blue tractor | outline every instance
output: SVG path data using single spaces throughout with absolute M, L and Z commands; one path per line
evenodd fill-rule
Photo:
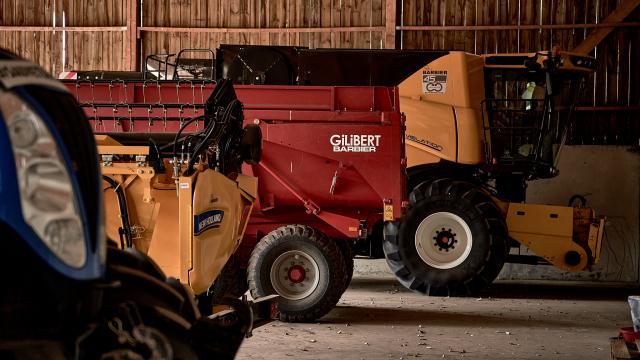
M 36 65 L 0 49 L 0 270 L 4 279 L 0 293 L 0 358 L 77 358 L 150 359 L 233 358 L 251 323 L 251 312 L 240 304 L 231 317 L 213 319 L 201 316 L 192 295 L 175 279 L 167 278 L 150 258 L 133 249 L 121 250 L 107 244 L 103 226 L 102 181 L 94 138 L 89 124 L 73 96 L 57 81 Z

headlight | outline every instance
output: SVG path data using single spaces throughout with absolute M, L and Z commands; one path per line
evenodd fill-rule
M 87 256 L 87 248 L 76 194 L 68 171 L 57 143 L 46 123 L 25 103 L 11 92 L 0 93 L 0 109 L 6 125 L 13 150 L 18 177 L 22 213 L 25 220 L 51 251 L 67 265 L 78 268 L 85 264 Z

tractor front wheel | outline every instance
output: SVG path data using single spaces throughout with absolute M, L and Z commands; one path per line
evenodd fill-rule
M 490 196 L 476 186 L 467 182 L 448 179 L 442 179 L 419 185 L 410 194 L 410 209 L 401 224 L 388 223 L 385 228 L 384 250 L 388 265 L 402 284 L 409 289 L 431 295 L 460 296 L 473 295 L 491 283 L 498 275 L 505 261 L 508 251 L 507 242 L 508 234 L 502 215 Z
M 271 232 L 258 242 L 250 258 L 248 270 L 248 282 L 252 297 L 257 298 L 277 293 L 280 297 L 278 305 L 280 320 L 290 322 L 306 322 L 313 321 L 327 314 L 337 303 L 344 290 L 345 274 L 345 261 L 337 244 L 321 232 L 311 227 L 300 225 L 287 225 L 279 228 Z

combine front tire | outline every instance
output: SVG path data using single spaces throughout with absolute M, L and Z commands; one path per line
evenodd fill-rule
M 399 226 L 390 222 L 385 228 L 384 250 L 388 265 L 402 284 L 412 290 L 431 295 L 460 296 L 471 295 L 490 284 L 500 272 L 508 253 L 507 240 L 508 233 L 500 211 L 489 196 L 474 185 L 466 182 L 447 179 L 444 179 L 418 185 L 410 195 L 411 208 Z
M 277 228 L 259 241 L 250 258 L 248 270 L 248 282 L 252 297 L 257 298 L 273 294 L 281 295 L 278 305 L 280 320 L 290 322 L 307 322 L 316 320 L 326 314 L 335 306 L 343 292 L 345 275 L 345 261 L 337 244 L 319 231 L 311 227 L 300 225 L 291 225 Z

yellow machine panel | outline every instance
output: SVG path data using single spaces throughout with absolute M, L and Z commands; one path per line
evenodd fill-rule
M 241 242 L 253 203 L 254 197 L 247 192 L 238 190 L 238 183 L 213 170 L 205 170 L 199 174 L 193 193 L 193 215 L 192 266 L 188 274 L 189 283 L 196 294 L 206 291 L 211 284 L 211 279 L 218 275 L 231 255 L 235 252 Z M 253 191 L 254 196 L 257 189 L 257 182 L 256 187 Z M 246 178 L 243 174 L 239 176 Z
M 98 139 L 98 144 L 109 144 L 98 148 L 103 156 L 102 173 L 117 184 L 115 191 L 106 191 L 104 195 L 107 237 L 115 240 L 120 239 L 123 226 L 122 207 L 116 192 L 120 192 L 125 197 L 127 218 L 131 230 L 133 247 L 149 255 L 168 276 L 177 278 L 190 287 L 196 295 L 206 292 L 241 242 L 257 192 L 257 178 L 240 174 L 233 180 L 218 172 L 199 165 L 191 176 L 180 176 L 177 183 L 166 173 L 158 174 L 143 161 L 130 162 L 114 161 L 111 156 L 118 154 L 140 156 L 145 147 L 130 147 L 119 145 L 111 138 Z M 110 185 L 105 180 L 105 188 Z
M 573 240 L 574 232 L 574 210 L 570 207 L 530 204 L 510 203 L 506 218 L 509 235 L 519 242 L 525 245 L 538 255 L 544 258 L 556 267 L 569 271 L 583 271 L 587 266 L 589 258 L 585 250 Z
M 483 68 L 484 61 L 482 57 L 461 52 L 453 52 L 434 61 L 402 82 L 399 86 L 401 108 L 406 116 L 406 139 L 408 166 L 433 163 L 444 160 L 466 164 L 478 164 L 483 162 L 481 102 L 484 95 Z M 428 118 L 428 121 L 414 121 L 418 119 Z M 430 77 L 436 80 L 429 82 Z

